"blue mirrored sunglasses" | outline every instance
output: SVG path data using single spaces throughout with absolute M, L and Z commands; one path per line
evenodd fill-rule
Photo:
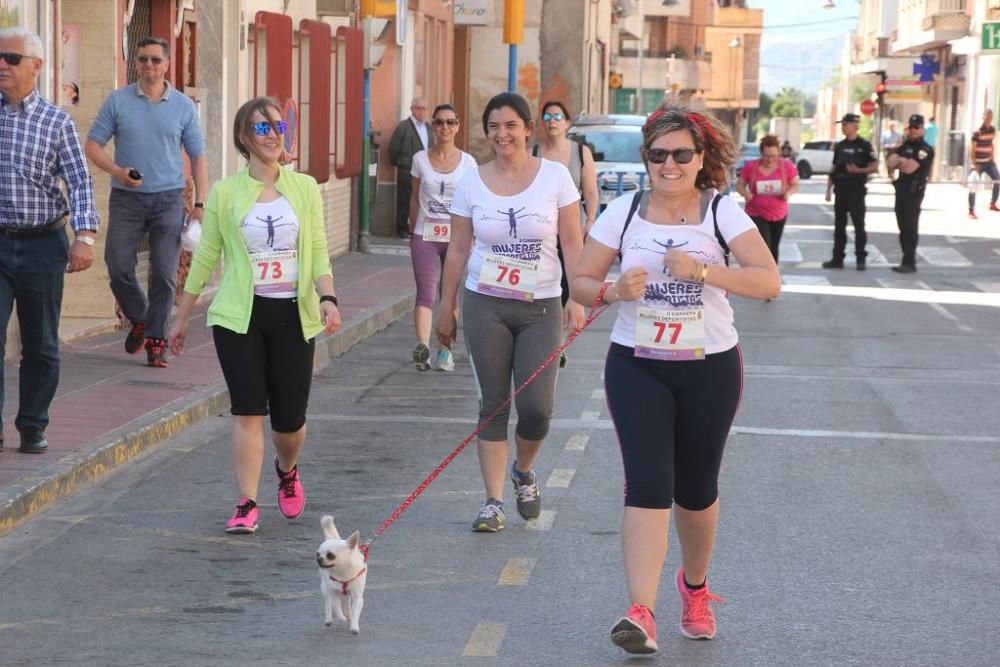
M 287 122 L 283 120 L 270 122 L 266 121 L 255 122 L 253 126 L 254 131 L 257 136 L 266 137 L 272 129 L 280 136 L 285 134 L 287 130 Z
M 551 120 L 561 121 L 565 119 L 565 116 L 559 112 L 554 113 L 545 113 L 542 115 L 542 119 L 545 123 Z

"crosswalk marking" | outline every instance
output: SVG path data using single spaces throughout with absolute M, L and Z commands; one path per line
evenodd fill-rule
M 556 516 L 556 511 L 552 510 L 541 510 L 540 515 L 537 519 L 528 521 L 525 526 L 526 530 L 543 531 L 551 530 Z
M 779 263 L 796 263 L 804 261 L 802 253 L 798 243 L 792 242 L 781 243 L 779 247 Z
M 565 450 L 576 451 L 583 451 L 585 450 L 590 437 L 588 433 L 581 432 L 573 435 L 569 438 L 564 447 Z
M 888 289 L 910 289 L 931 290 L 931 287 L 922 281 L 918 280 L 910 280 L 899 278 L 879 278 L 876 282 L 881 286 Z
M 479 623 L 475 627 L 463 651 L 463 657 L 495 657 L 505 637 L 507 629 L 507 623 Z
M 785 274 L 781 276 L 783 284 L 788 285 L 808 285 L 831 286 L 830 282 L 825 276 L 815 275 L 799 275 Z
M 953 248 L 947 247 L 923 246 L 917 248 L 917 254 L 928 264 L 932 266 L 943 267 L 964 267 L 973 266 L 971 262 Z
M 498 578 L 497 585 L 504 586 L 522 586 L 527 584 L 534 567 L 537 563 L 537 559 L 531 558 L 510 558 Z
M 556 468 L 551 473 L 546 483 L 546 487 L 564 488 L 568 488 L 570 485 L 575 474 L 575 469 L 561 468 Z
M 983 292 L 990 293 L 1000 293 L 1000 282 L 985 282 L 973 281 L 972 284 L 978 289 Z
M 605 400 L 605 393 L 603 389 L 597 389 L 592 392 L 591 397 L 592 400 Z
M 581 420 L 585 421 L 592 420 L 596 420 L 600 418 L 600 411 L 583 411 L 581 414 Z

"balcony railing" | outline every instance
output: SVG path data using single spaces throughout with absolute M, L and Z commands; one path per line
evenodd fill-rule
M 913 50 L 945 42 L 962 37 L 968 34 L 970 23 L 970 17 L 968 12 L 969 0 L 904 0 L 900 4 L 897 28 L 897 36 L 894 40 L 894 50 Z

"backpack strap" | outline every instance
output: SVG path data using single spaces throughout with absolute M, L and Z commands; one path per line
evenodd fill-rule
M 723 251 L 725 265 L 729 267 L 729 260 L 730 250 L 719 228 L 717 217 L 717 211 L 719 203 L 723 196 L 722 194 L 716 193 L 711 203 L 711 209 L 712 213 L 714 230 L 717 241 Z
M 576 142 L 578 149 L 578 155 L 580 163 L 582 169 L 584 162 L 584 145 L 580 142 Z
M 619 260 L 622 260 L 622 248 L 625 234 L 639 206 L 643 192 L 640 188 L 634 195 L 620 236 L 618 254 Z
M 539 146 L 540 145 L 536 144 L 532 146 L 532 151 L 531 153 L 533 157 L 538 157 L 539 155 Z

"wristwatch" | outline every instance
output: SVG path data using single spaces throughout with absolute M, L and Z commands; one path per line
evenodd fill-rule
M 202 202 L 195 202 L 193 205 L 194 208 L 203 209 L 204 207 L 204 203 Z
M 76 241 L 79 241 L 91 247 L 95 246 L 96 242 L 94 236 L 85 236 L 77 235 L 75 238 Z

